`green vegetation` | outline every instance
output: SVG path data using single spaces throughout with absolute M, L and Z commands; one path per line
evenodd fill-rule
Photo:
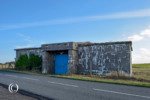
M 141 80 L 142 81 L 146 81 L 150 82 L 150 64 L 133 64 L 133 77 L 134 77 Z
M 17 70 L 23 70 L 27 69 L 27 68 L 29 65 L 29 59 L 27 55 L 21 55 L 17 61 L 16 60 L 16 65 L 15 65 Z
M 129 79 L 122 79 L 120 78 L 116 79 L 112 79 L 105 77 L 107 78 L 101 77 L 90 76 L 76 75 L 52 75 L 53 77 L 62 78 L 71 79 L 76 80 L 89 81 L 93 82 L 108 83 L 115 84 L 130 85 L 134 86 L 149 87 L 150 89 L 150 82 L 145 82 Z
M 29 68 L 27 69 L 32 70 L 38 70 L 36 69 L 41 70 L 42 60 L 39 56 L 31 54 L 29 57 Z
M 15 65 L 17 70 L 41 70 L 41 67 L 42 61 L 40 57 L 36 55 L 32 54 L 30 56 L 29 54 L 29 58 L 27 55 L 21 55 L 17 61 L 16 60 L 16 65 Z
M 104 83 L 117 84 L 129 85 L 136 86 L 146 87 L 150 88 L 150 64 L 133 64 L 133 76 L 131 77 L 122 77 L 124 76 L 119 77 L 115 76 L 111 77 L 105 77 L 93 75 L 74 75 L 76 74 L 70 75 L 52 75 L 46 74 L 43 76 L 52 77 L 63 78 L 77 80 L 87 81 L 96 82 Z M 34 71 L 19 71 L 11 70 L 13 72 L 30 74 L 43 75 Z M 6 70 L 9 71 L 10 71 L 10 70 Z

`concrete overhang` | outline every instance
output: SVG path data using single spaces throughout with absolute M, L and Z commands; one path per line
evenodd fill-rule
M 30 50 L 41 49 L 41 47 L 33 47 L 29 48 L 20 48 L 14 49 L 15 51 L 26 50 Z
M 48 51 L 52 51 L 65 50 L 76 50 L 77 48 L 77 43 L 73 42 L 65 42 L 61 43 L 57 43 L 47 44 L 43 44 L 41 48 L 43 49 L 41 50 Z

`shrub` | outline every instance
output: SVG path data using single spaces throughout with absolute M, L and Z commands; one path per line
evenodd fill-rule
M 18 60 L 17 60 L 15 65 L 16 67 L 16 69 L 21 70 L 25 70 L 27 66 L 28 68 L 29 64 L 29 59 L 27 55 L 21 55 Z
M 38 70 L 36 69 L 41 70 L 42 61 L 41 57 L 40 57 L 37 55 L 31 54 L 29 57 L 29 70 Z
M 31 54 L 30 56 L 29 54 L 29 58 L 27 55 L 21 55 L 17 61 L 16 62 L 16 69 L 19 70 L 41 70 L 42 61 L 41 57 L 37 56 L 38 55 Z

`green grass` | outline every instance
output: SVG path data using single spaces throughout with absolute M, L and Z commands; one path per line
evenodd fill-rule
M 148 82 L 144 82 L 132 80 L 124 79 L 112 79 L 100 77 L 99 78 L 97 77 L 90 76 L 76 75 L 62 75 L 64 76 L 60 75 L 55 75 L 52 77 L 64 78 L 76 80 L 88 81 L 95 82 L 105 83 L 118 84 L 127 85 L 136 86 L 145 87 L 149 87 L 150 89 L 150 83 Z
M 133 64 L 133 77 L 135 77 L 135 78 L 143 80 L 148 81 L 150 82 L 150 64 Z
M 118 84 L 129 85 L 134 86 L 149 87 L 150 89 L 150 64 L 133 64 L 133 76 L 131 77 L 114 77 L 116 76 L 112 77 L 103 77 L 92 75 L 93 76 L 85 75 L 74 75 L 76 74 L 70 75 L 51 75 L 47 74 L 43 76 L 52 77 L 63 78 L 76 80 L 87 81 L 96 82 L 105 83 Z M 16 71 L 12 70 L 12 72 L 16 72 L 30 74 L 42 75 L 44 74 L 34 72 L 22 71 Z

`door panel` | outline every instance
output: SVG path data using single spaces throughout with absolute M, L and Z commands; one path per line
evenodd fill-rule
M 59 55 L 55 55 L 55 74 L 66 74 L 68 70 L 68 55 L 66 54 L 57 54 Z

